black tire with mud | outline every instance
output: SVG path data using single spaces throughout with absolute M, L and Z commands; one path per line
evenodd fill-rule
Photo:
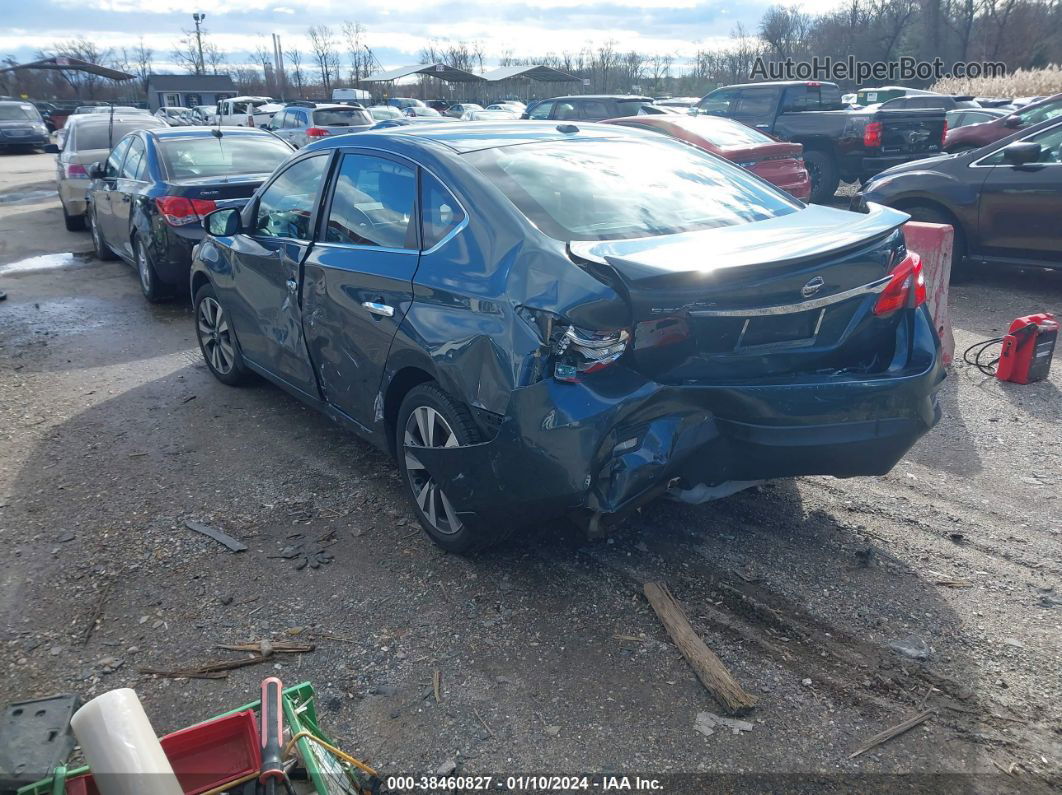
M 807 149 L 804 154 L 804 162 L 812 182 L 810 202 L 822 204 L 832 200 L 838 188 L 840 181 L 838 166 L 835 159 L 830 153 L 815 149 Z

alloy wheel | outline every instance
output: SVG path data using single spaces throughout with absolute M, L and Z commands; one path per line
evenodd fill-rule
M 233 338 L 227 317 L 219 303 L 212 297 L 207 296 L 200 302 L 197 321 L 197 330 L 201 346 L 205 357 L 215 371 L 225 376 L 232 371 L 235 361 L 235 350 Z
M 432 406 L 422 405 L 414 409 L 407 420 L 404 432 L 404 462 L 413 495 L 422 512 L 434 529 L 443 535 L 451 535 L 461 531 L 462 523 L 449 500 L 416 455 L 416 448 L 447 448 L 460 446 L 460 442 L 445 418 Z

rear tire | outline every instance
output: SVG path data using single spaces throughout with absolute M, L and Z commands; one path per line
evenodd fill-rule
M 965 238 L 962 230 L 955 218 L 942 209 L 928 205 L 921 205 L 904 206 L 902 210 L 908 213 L 914 221 L 950 225 L 954 231 L 951 267 L 951 281 L 961 281 L 969 276 L 969 269 L 966 262 L 966 247 Z
M 395 448 L 399 466 L 413 507 L 424 530 L 437 545 L 450 552 L 464 553 L 485 547 L 503 539 L 497 534 L 488 530 L 473 517 L 458 517 L 448 499 L 416 456 L 417 447 L 451 447 L 475 444 L 484 441 L 468 410 L 432 382 L 415 386 L 404 398 L 397 416 Z
M 66 205 L 61 203 L 63 216 L 65 227 L 68 231 L 81 231 L 85 229 L 85 215 L 71 215 L 67 212 Z
M 204 360 L 214 377 L 226 385 L 237 386 L 245 383 L 250 380 L 251 373 L 244 363 L 235 332 L 228 320 L 228 314 L 221 305 L 212 284 L 207 283 L 200 287 L 194 298 L 194 313 L 197 337 Z
M 805 150 L 804 157 L 805 166 L 811 180 L 811 192 L 810 201 L 819 204 L 826 203 L 832 200 L 838 188 L 840 180 L 837 164 L 832 155 L 820 150 Z
M 172 291 L 163 283 L 159 279 L 146 246 L 142 245 L 138 238 L 134 236 L 132 243 L 135 262 L 142 292 L 146 300 L 152 303 L 159 303 L 169 300 L 172 296 Z
M 96 258 L 103 261 L 115 260 L 116 256 L 106 243 L 99 228 L 95 210 L 93 206 L 89 206 L 86 210 L 86 215 L 90 232 L 92 236 L 94 251 Z

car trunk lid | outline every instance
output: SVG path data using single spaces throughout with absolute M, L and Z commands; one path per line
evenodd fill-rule
M 212 200 L 245 199 L 251 196 L 269 175 L 265 174 L 240 174 L 236 175 L 189 178 L 168 181 L 170 195 Z
M 874 114 L 874 120 L 881 123 L 881 136 L 879 149 L 882 155 L 911 154 L 940 152 L 942 149 L 946 118 L 943 110 L 882 110 Z
M 578 264 L 613 282 L 628 300 L 634 332 L 631 360 L 636 368 L 663 382 L 713 381 L 735 378 L 775 377 L 782 374 L 881 367 L 888 362 L 898 317 L 879 318 L 872 313 L 873 303 L 888 281 L 889 270 L 902 258 L 902 237 L 895 232 L 908 216 L 885 207 L 863 215 L 813 205 L 802 211 L 755 223 L 656 238 L 572 243 L 569 251 Z

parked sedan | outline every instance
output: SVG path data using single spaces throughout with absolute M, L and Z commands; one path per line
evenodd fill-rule
M 0 101 L 0 150 L 7 150 L 12 148 L 27 149 L 36 147 L 43 148 L 50 142 L 49 131 L 37 108 L 31 102 L 15 101 Z
M 313 105 L 306 103 L 289 105 L 274 115 L 270 128 L 279 136 L 297 148 L 301 147 L 321 138 L 367 130 L 375 123 L 371 115 L 359 104 L 321 104 Z
M 854 201 L 855 209 L 865 208 L 871 201 L 901 209 L 917 220 L 953 225 L 955 232 L 953 271 L 958 273 L 965 258 L 999 264 L 1022 264 L 1062 268 L 1062 137 L 1062 118 L 1056 118 L 1016 133 L 992 145 L 967 152 L 917 161 L 888 169 L 869 181 Z
M 547 119 L 564 120 L 599 121 L 644 114 L 647 108 L 654 108 L 654 102 L 651 97 L 632 95 L 580 95 L 559 97 L 534 102 L 525 109 L 524 117 L 534 120 L 543 120 Z
M 56 144 L 47 146 L 46 151 L 57 152 L 56 167 L 57 186 L 66 229 L 73 231 L 83 229 L 85 225 L 86 198 L 90 185 L 88 168 L 92 163 L 106 158 L 115 144 L 131 132 L 144 129 L 167 129 L 167 122 L 142 114 L 106 116 L 93 114 L 73 117 L 66 127 L 61 150 Z
M 729 162 L 668 138 L 616 127 L 524 122 L 476 124 L 424 124 L 315 142 L 278 170 L 243 209 L 218 210 L 205 220 L 210 234 L 197 250 L 191 278 L 197 336 L 206 363 L 218 380 L 232 385 L 257 372 L 395 455 L 414 509 L 428 535 L 446 549 L 462 551 L 497 540 L 513 528 L 571 513 L 593 530 L 663 493 L 693 503 L 721 496 L 761 479 L 809 474 L 883 475 L 938 418 L 935 392 L 944 376 L 917 255 L 906 250 L 901 229 L 907 215 L 882 207 L 866 215 L 800 203 Z
M 437 118 L 450 116 L 449 112 L 444 114 L 432 108 L 424 106 L 408 106 L 402 109 L 403 116 L 413 118 Z
M 178 127 L 183 126 L 194 126 L 201 122 L 193 116 L 190 109 L 183 107 L 161 107 L 152 115 L 156 118 L 165 122 L 170 126 Z
M 465 113 L 469 111 L 480 111 L 484 109 L 481 105 L 474 103 L 456 103 L 451 105 L 445 110 L 443 115 L 458 119 L 462 118 Z
M 514 109 L 510 109 L 506 108 L 493 110 L 489 109 L 475 110 L 470 109 L 465 111 L 460 118 L 463 121 L 500 121 L 508 119 L 518 119 L 520 114 Z
M 401 110 L 393 106 L 379 105 L 371 106 L 367 109 L 374 121 L 382 121 L 390 119 L 401 118 L 403 114 Z
M 998 119 L 947 130 L 944 147 L 947 152 L 959 152 L 978 148 L 993 143 L 1010 135 L 1014 132 L 1051 119 L 1062 117 L 1062 93 L 1031 103 Z
M 809 200 L 811 188 L 809 176 L 803 162 L 803 147 L 800 143 L 782 142 L 733 120 L 710 116 L 643 115 L 610 120 L 604 122 L 663 134 L 686 142 L 736 163 L 804 201 Z
M 1012 114 L 1012 110 L 1000 108 L 979 108 L 975 109 L 958 109 L 946 111 L 947 128 L 949 131 L 961 127 L 995 120 Z
M 150 302 L 159 302 L 186 290 L 192 249 L 203 237 L 201 218 L 221 205 L 242 204 L 280 163 L 293 153 L 291 147 L 267 131 L 250 128 L 228 128 L 182 127 L 142 130 L 128 134 L 113 148 L 105 162 L 95 162 L 88 170 L 93 181 L 88 192 L 86 213 L 97 258 L 107 260 L 119 256 L 137 268 L 143 293 Z

